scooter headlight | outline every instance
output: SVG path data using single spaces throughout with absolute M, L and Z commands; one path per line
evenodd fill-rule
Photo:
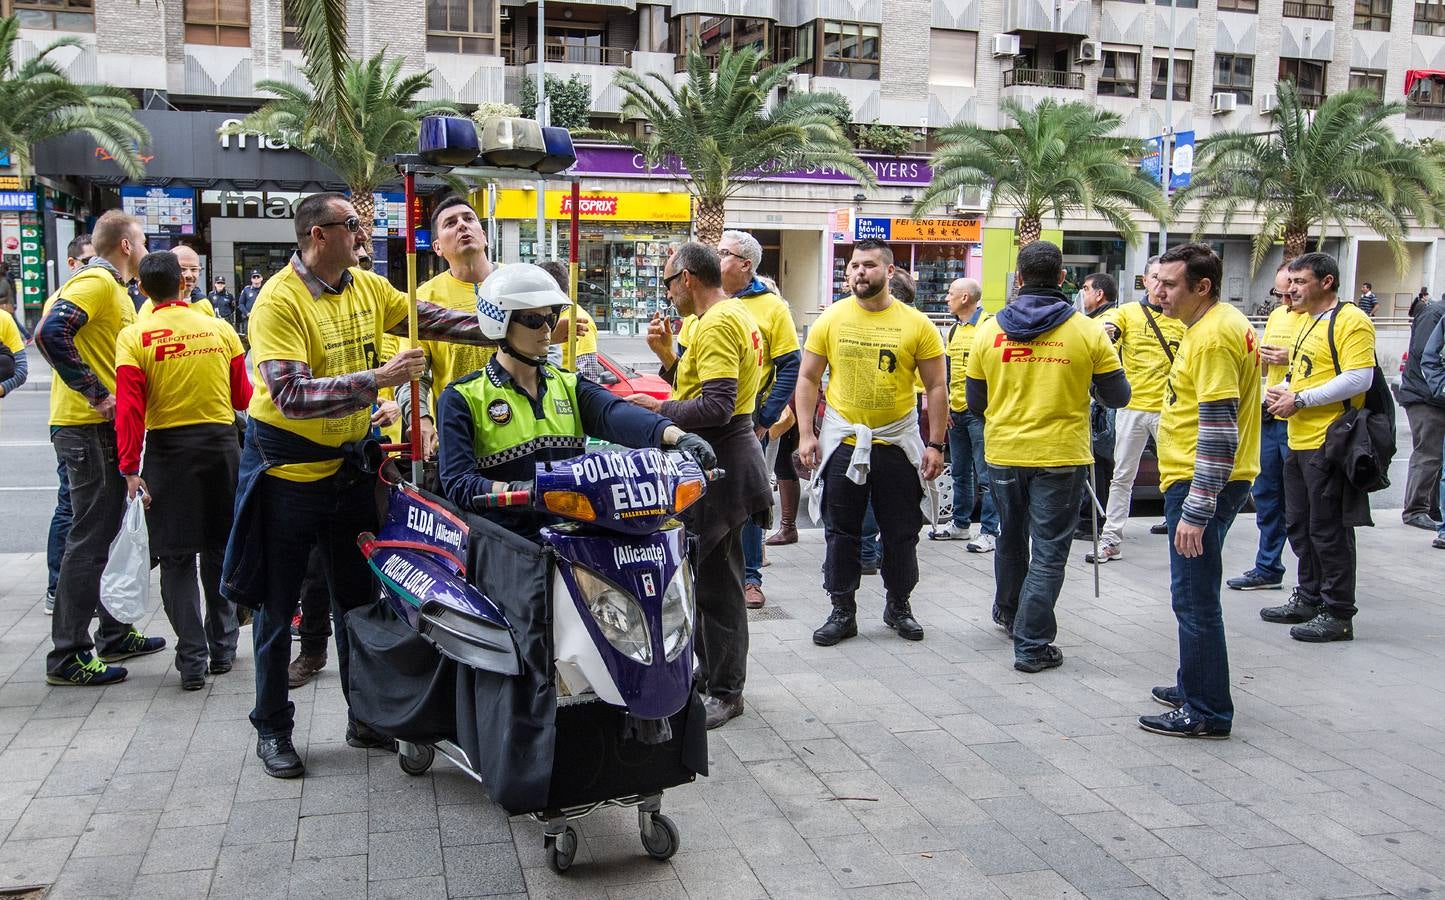
M 645 665 L 652 663 L 652 647 L 643 609 L 630 595 L 581 566 L 573 566 L 573 574 L 587 607 L 602 634 L 613 648 L 632 659 Z
M 666 589 L 662 602 L 661 619 L 663 634 L 662 639 L 666 662 L 672 662 L 687 649 L 692 636 L 695 606 L 689 567 L 684 563 L 678 570 Z

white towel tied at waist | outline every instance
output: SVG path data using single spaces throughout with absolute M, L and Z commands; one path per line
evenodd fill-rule
M 875 442 L 883 442 L 900 447 L 917 470 L 921 466 L 924 448 L 924 444 L 918 430 L 918 413 L 911 409 L 904 417 L 876 429 L 846 420 L 830 406 L 824 413 L 819 435 L 819 463 L 808 486 L 809 498 L 809 515 L 817 524 L 822 522 L 823 473 L 832 454 L 842 446 L 845 439 L 851 437 L 855 441 L 847 471 L 848 479 L 859 485 L 867 483 L 871 464 L 871 451 Z M 932 483 L 925 482 L 920 471 L 918 476 L 926 494 L 932 490 Z

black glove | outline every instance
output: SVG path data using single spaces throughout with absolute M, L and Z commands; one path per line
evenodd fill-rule
M 507 482 L 502 485 L 505 492 L 526 492 L 530 495 L 535 490 L 535 483 L 532 479 L 525 481 L 521 481 Z
M 677 450 L 691 454 L 705 471 L 717 468 L 717 456 L 709 443 L 700 437 L 691 433 L 684 433 L 676 442 L 674 446 Z

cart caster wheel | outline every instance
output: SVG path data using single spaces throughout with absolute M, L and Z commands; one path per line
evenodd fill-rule
M 399 744 L 398 760 L 401 770 L 405 773 L 412 776 L 420 776 L 426 773 L 434 763 L 435 751 L 431 746 L 411 744 Z
M 578 847 L 579 840 L 576 830 L 568 825 L 564 832 L 555 838 L 549 837 L 544 838 L 550 867 L 559 874 L 563 874 L 570 868 L 574 861 Z
M 667 815 L 660 813 L 652 813 L 652 835 L 650 839 L 645 830 L 640 835 L 645 850 L 652 858 L 664 861 L 670 859 L 678 850 L 680 839 L 678 830 L 674 822 Z

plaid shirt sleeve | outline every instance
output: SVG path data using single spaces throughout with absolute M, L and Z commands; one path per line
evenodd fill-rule
M 476 315 L 470 312 L 454 310 L 433 302 L 419 301 L 418 306 L 418 337 L 424 340 L 434 340 L 485 346 L 493 345 L 497 342 L 483 337 Z M 404 319 L 400 324 L 390 330 L 392 334 L 407 337 L 407 324 Z
M 285 417 L 293 419 L 326 418 L 339 418 L 370 407 L 378 399 L 375 373 L 371 370 L 330 377 L 313 377 L 307 363 L 293 360 L 268 360 L 259 363 L 259 370 L 276 407 Z
M 109 397 L 109 392 L 91 367 L 83 360 L 75 343 L 76 333 L 89 322 L 87 314 L 76 305 L 63 299 L 58 299 L 37 329 L 36 345 L 42 355 L 50 364 L 55 373 L 65 384 L 93 405 Z

